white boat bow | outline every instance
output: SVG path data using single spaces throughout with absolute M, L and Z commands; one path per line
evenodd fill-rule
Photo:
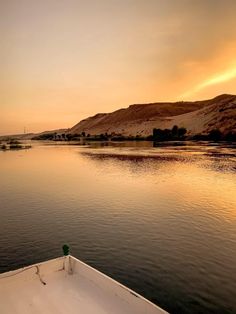
M 168 313 L 157 306 L 128 288 L 93 268 L 70 255 L 33 265 L 13 271 L 0 274 L 0 314 L 7 314 L 78 314 L 161 314 Z

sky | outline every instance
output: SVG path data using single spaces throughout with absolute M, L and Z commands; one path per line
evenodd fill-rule
M 10 134 L 28 132 L 34 132 L 71 127 L 82 119 L 100 112 L 109 112 L 137 103 L 146 103 L 150 102 L 207 99 L 223 93 L 236 94 L 236 0 L 230 0 L 39 0 L 0 0 L 0 114 L 1 118 L 0 134 Z

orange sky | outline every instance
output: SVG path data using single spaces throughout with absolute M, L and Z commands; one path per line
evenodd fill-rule
M 25 126 L 28 132 L 34 132 L 72 126 L 80 120 L 98 112 L 109 112 L 133 103 L 142 103 L 166 100 L 203 99 L 210 98 L 222 93 L 236 94 L 236 0 L 79 0 L 0 0 L 0 36 L 1 40 L 0 59 L 0 111 L 1 115 L 0 134 L 15 133 L 22 133 Z

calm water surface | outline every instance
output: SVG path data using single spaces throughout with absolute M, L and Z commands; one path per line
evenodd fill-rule
M 5 271 L 62 255 L 61 246 L 65 243 L 69 243 L 73 255 L 133 289 L 172 313 L 236 313 L 236 151 L 234 147 L 190 144 L 186 146 L 167 146 L 151 147 L 152 143 L 126 143 L 101 147 L 97 144 L 90 146 L 49 145 L 35 143 L 31 150 L 0 152 L 0 273 Z

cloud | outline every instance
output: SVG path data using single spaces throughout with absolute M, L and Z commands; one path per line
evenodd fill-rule
M 191 90 L 187 92 L 186 92 L 179 97 L 182 99 L 188 99 L 188 97 L 194 96 L 194 95 L 208 87 L 210 87 L 218 84 L 227 82 L 232 80 L 236 78 L 236 66 L 235 68 L 226 70 L 225 72 L 216 74 L 212 77 L 210 77 L 198 85 L 196 86 Z

